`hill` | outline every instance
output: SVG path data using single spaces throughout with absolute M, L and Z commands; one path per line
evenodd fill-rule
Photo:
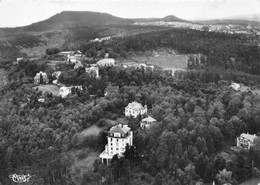
M 53 16 L 46 20 L 22 27 L 10 28 L 0 28 L 0 61 L 7 60 L 13 60 L 17 57 L 26 56 L 36 56 L 43 55 L 47 48 L 57 47 L 63 49 L 71 49 L 76 47 L 81 43 L 85 43 L 98 37 L 115 36 L 123 36 L 137 34 L 141 32 L 145 32 L 155 30 L 152 28 L 147 28 L 141 27 L 131 26 L 135 21 L 131 19 L 120 18 L 106 13 L 83 11 L 64 11 Z
M 155 22 L 159 21 L 170 22 L 190 22 L 192 21 L 185 20 L 177 17 L 173 15 L 170 15 L 166 16 L 162 18 L 142 18 L 132 19 L 136 22 Z

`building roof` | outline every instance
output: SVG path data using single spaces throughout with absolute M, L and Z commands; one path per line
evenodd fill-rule
M 110 129 L 109 133 L 118 133 L 125 134 L 130 131 L 130 128 L 126 125 L 119 124 L 119 125 L 114 126 Z
M 238 90 L 240 88 L 240 84 L 237 83 L 233 83 L 229 86 L 232 88 L 236 90 Z
M 96 63 L 99 65 L 104 65 L 112 63 L 115 63 L 115 59 L 111 58 L 105 58 L 100 60 Z
M 143 122 L 155 122 L 156 120 L 150 116 L 148 116 L 148 117 L 141 120 Z
M 127 104 L 129 105 L 125 108 L 135 109 L 133 110 L 139 110 L 144 108 L 141 103 L 139 103 L 135 101 L 134 102 Z
M 253 135 L 246 133 L 248 134 L 243 133 L 239 136 L 242 137 L 243 137 L 251 141 L 251 142 L 255 141 L 253 140 L 257 138 L 257 136 L 255 134 Z

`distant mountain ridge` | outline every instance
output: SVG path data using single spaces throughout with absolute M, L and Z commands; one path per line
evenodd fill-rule
M 225 19 L 241 20 L 253 21 L 260 22 L 260 14 L 250 14 L 248 15 L 242 15 L 236 16 L 226 17 Z

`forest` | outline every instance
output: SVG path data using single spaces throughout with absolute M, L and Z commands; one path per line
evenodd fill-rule
M 42 96 L 41 92 L 33 90 L 33 78 L 38 70 L 45 70 L 50 76 L 52 72 L 43 60 L 35 62 L 24 62 L 10 69 L 10 82 L 0 91 L 0 182 L 4 184 L 10 184 L 11 180 L 7 176 L 15 172 L 32 173 L 37 184 L 52 185 L 86 185 L 106 184 L 115 185 L 128 184 L 179 185 L 195 184 L 197 182 L 210 183 L 214 181 L 219 184 L 228 183 L 237 184 L 254 176 L 259 176 L 259 171 L 251 165 L 254 160 L 254 167 L 260 167 L 260 139 L 255 140 L 255 146 L 249 151 L 241 149 L 231 161 L 226 159 L 221 155 L 221 151 L 230 151 L 236 144 L 236 137 L 245 132 L 260 135 L 260 97 L 249 92 L 242 92 L 236 91 L 229 87 L 231 80 L 224 81 L 217 72 L 195 71 L 183 74 L 183 78 L 176 78 L 159 69 L 152 71 L 141 69 L 114 67 L 100 67 L 100 79 L 93 78 L 84 72 L 84 68 L 74 69 L 69 63 L 59 67 L 63 70 L 60 81 L 67 85 L 82 85 L 85 91 L 74 91 L 65 99 L 49 94 L 45 95 L 45 102 L 39 102 L 38 98 Z M 107 133 L 111 126 L 109 120 L 117 121 L 118 118 L 123 118 L 134 133 L 134 147 L 127 146 L 124 157 L 119 158 L 114 156 L 110 166 L 101 165 L 101 160 L 96 160 L 93 165 L 93 169 L 78 177 L 72 170 L 73 159 L 69 154 L 77 149 L 87 148 L 92 151 L 101 153 L 107 143 Z M 158 121 L 146 131 L 139 128 L 140 117 L 136 118 L 124 118 L 124 109 L 132 100 L 148 105 L 148 114 Z M 86 137 L 82 143 L 78 142 L 81 131 L 94 125 L 104 129 L 98 136 Z M 119 86 L 119 91 L 104 98 L 104 90 L 109 85 Z M 78 156 L 84 158 L 85 153 Z
M 107 42 L 82 44 L 80 47 L 82 52 L 91 57 L 96 57 L 101 50 L 109 53 L 111 57 L 117 58 L 118 57 L 126 57 L 129 52 L 133 52 L 151 50 L 159 48 L 171 48 L 182 54 L 197 54 L 199 53 L 207 56 L 205 60 L 203 60 L 194 67 L 198 68 L 198 66 L 203 69 L 213 68 L 214 69 L 218 68 L 222 70 L 229 70 L 243 72 L 255 75 L 260 75 L 259 59 L 260 61 L 260 52 L 257 41 L 260 39 L 252 35 L 220 33 L 216 32 L 200 31 L 188 29 L 173 28 L 165 30 L 139 34 L 127 37 L 119 37 Z

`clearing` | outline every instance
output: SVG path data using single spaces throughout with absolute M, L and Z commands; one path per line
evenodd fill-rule
M 51 93 L 55 96 L 60 96 L 59 91 L 59 87 L 54 85 L 38 85 L 40 86 L 33 87 L 36 91 L 37 87 L 39 92 L 40 90 L 43 94 L 46 93 Z
M 78 143 L 81 143 L 86 137 L 91 136 L 98 136 L 98 134 L 105 128 L 100 128 L 95 125 L 92 126 L 84 130 L 80 133 L 78 135 Z
M 156 50 L 143 52 L 139 52 L 136 54 L 131 54 L 125 59 L 123 58 L 119 59 L 117 63 L 123 63 L 121 64 L 128 63 L 145 63 L 157 66 L 162 68 L 165 70 L 169 70 L 186 69 L 187 67 L 188 55 L 178 54 L 174 50 L 166 48 Z

